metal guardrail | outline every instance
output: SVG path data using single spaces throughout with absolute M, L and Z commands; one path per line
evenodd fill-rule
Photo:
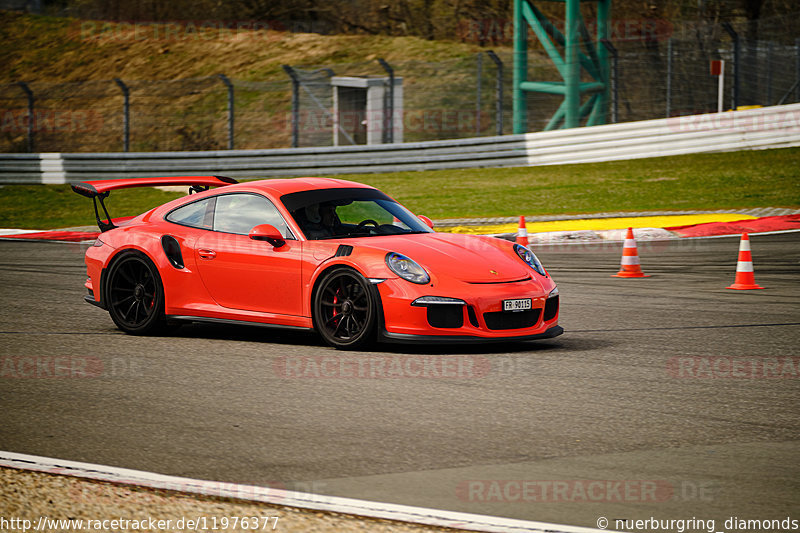
M 594 162 L 710 152 L 732 151 L 800 146 L 800 103 L 731 112 L 715 113 L 574 129 L 528 134 L 529 166 L 539 165 Z
M 69 183 L 92 179 L 110 179 L 132 177 L 217 174 L 240 178 L 279 177 L 444 169 L 565 164 L 698 153 L 800 146 L 800 103 L 732 112 L 699 115 L 516 135 L 411 143 L 359 146 L 257 150 L 185 152 L 0 154 L 0 183 Z

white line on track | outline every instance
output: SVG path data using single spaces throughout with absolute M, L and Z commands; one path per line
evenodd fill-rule
M 0 228 L 0 236 L 16 235 L 20 234 L 35 233 L 40 233 L 49 230 L 28 230 L 24 229 L 4 228 Z
M 4 451 L 0 451 L 0 467 L 4 467 L 97 480 L 119 484 L 133 485 L 165 490 L 258 502 L 276 505 L 418 524 L 487 532 L 597 533 L 604 530 L 449 511 L 290 491 L 272 488 L 192 479 L 102 465 L 63 460 Z

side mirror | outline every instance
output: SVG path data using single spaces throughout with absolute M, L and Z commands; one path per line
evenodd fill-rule
M 250 239 L 260 241 L 266 241 L 276 248 L 282 247 L 286 242 L 282 234 L 273 226 L 269 224 L 262 224 L 251 229 L 248 235 Z
M 418 218 L 426 224 L 429 228 L 433 229 L 434 225 L 433 221 L 429 218 L 423 215 L 419 215 Z

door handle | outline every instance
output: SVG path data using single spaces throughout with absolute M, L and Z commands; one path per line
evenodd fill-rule
M 211 260 L 215 258 L 217 253 L 213 250 L 209 249 L 198 249 L 198 255 L 199 255 L 201 259 Z

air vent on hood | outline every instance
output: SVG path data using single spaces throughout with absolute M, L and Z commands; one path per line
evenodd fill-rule
M 498 284 L 517 283 L 527 281 L 531 279 L 530 275 L 523 278 L 511 280 L 491 281 L 466 281 L 466 283 L 473 284 Z

